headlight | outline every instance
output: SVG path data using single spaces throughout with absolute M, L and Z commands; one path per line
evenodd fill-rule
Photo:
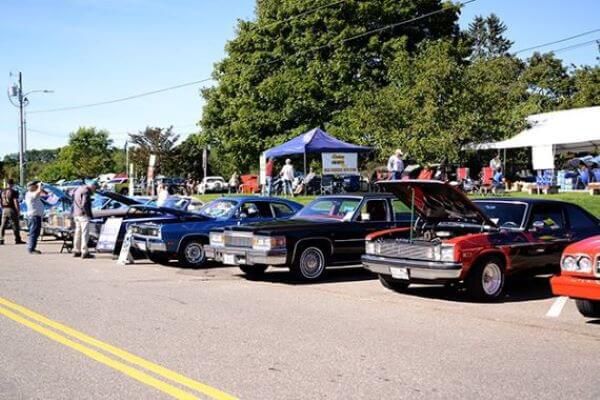
M 365 248 L 365 250 L 366 254 L 379 255 L 381 251 L 381 247 L 380 243 L 373 241 L 366 241 Z
M 285 248 L 286 244 L 286 239 L 282 236 L 253 236 L 253 249 L 258 250 L 269 250 L 279 248 Z
M 453 262 L 455 261 L 454 252 L 454 245 L 444 244 L 438 246 L 434 252 L 434 261 L 449 262 Z
M 561 268 L 566 271 L 575 271 L 577 267 L 577 260 L 572 256 L 567 256 L 565 257 L 564 257 L 561 264 Z
M 592 262 L 590 258 L 586 256 L 583 256 L 579 259 L 578 264 L 578 272 L 589 273 L 593 272 L 592 271 Z
M 211 232 L 209 236 L 210 245 L 215 247 L 219 247 L 224 246 L 224 237 L 223 233 L 219 232 Z
M 148 230 L 148 236 L 159 237 L 160 237 L 160 229 L 156 228 L 152 228 Z

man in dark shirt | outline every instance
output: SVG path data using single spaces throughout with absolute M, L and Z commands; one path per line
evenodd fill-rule
M 19 221 L 19 194 L 14 188 L 14 179 L 9 179 L 7 188 L 0 193 L 0 201 L 2 208 L 2 214 L 0 228 L 0 245 L 4 245 L 4 236 L 10 222 L 14 233 L 16 245 L 25 243 L 21 239 Z
M 89 184 L 85 184 L 78 187 L 73 194 L 73 214 L 75 221 L 75 230 L 73 242 L 73 249 L 74 257 L 88 258 L 92 258 L 88 250 L 89 232 L 89 222 L 92 217 L 92 194 L 96 191 L 98 186 L 97 182 L 94 181 Z

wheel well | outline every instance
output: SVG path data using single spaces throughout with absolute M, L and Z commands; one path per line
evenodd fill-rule
M 316 238 L 312 239 L 306 239 L 298 241 L 295 245 L 292 259 L 294 262 L 299 255 L 301 251 L 307 248 L 312 246 L 317 247 L 322 251 L 326 258 L 330 257 L 332 253 L 332 246 L 331 242 L 327 239 L 323 238 Z
M 506 273 L 507 260 L 504 254 L 500 252 L 495 251 L 493 252 L 489 252 L 482 254 L 476 258 L 467 272 L 467 277 L 475 267 L 479 266 L 488 261 L 492 259 L 498 259 L 501 263 L 501 267 Z
M 183 237 L 179 243 L 177 250 L 179 252 L 184 244 L 185 244 L 191 241 L 198 241 L 204 245 L 209 243 L 209 240 L 208 236 L 202 235 L 191 235 Z

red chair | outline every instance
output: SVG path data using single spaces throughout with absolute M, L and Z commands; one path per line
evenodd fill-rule
M 458 167 L 456 173 L 457 177 L 457 181 L 460 182 L 464 181 L 469 179 L 470 172 L 469 168 L 465 167 Z
M 258 193 L 260 190 L 259 179 L 258 175 L 242 175 L 240 177 L 241 183 L 239 187 L 239 193 L 246 194 L 251 194 Z
M 417 178 L 419 180 L 431 180 L 433 177 L 433 170 L 429 169 L 425 169 L 421 170 Z
M 489 167 L 483 167 L 481 173 L 481 177 L 480 192 L 483 193 L 488 193 L 493 187 L 493 182 L 494 172 L 493 168 Z

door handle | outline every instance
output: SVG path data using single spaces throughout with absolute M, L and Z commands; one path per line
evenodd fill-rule
M 545 251 L 545 249 L 543 248 L 538 248 L 534 251 L 537 253 L 544 253 Z

